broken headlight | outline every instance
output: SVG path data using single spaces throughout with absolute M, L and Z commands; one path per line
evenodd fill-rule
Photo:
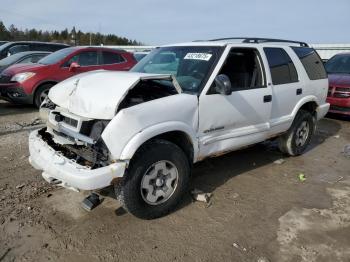
M 55 109 L 56 105 L 50 100 L 48 96 L 47 96 L 42 103 L 39 110 L 40 118 L 45 121 L 49 120 L 48 119 L 49 112 L 54 109 Z

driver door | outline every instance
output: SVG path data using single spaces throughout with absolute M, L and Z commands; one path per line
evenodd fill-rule
M 96 50 L 91 50 L 87 51 L 81 51 L 80 53 L 76 54 L 66 62 L 62 65 L 61 70 L 58 71 L 56 75 L 57 78 L 62 80 L 70 77 L 77 74 L 94 70 L 100 69 L 102 67 L 99 65 L 98 58 L 98 51 Z M 77 63 L 80 66 L 75 68 L 70 69 L 70 64 L 73 62 Z
M 272 95 L 271 87 L 267 85 L 266 76 L 259 50 L 255 48 L 232 48 L 227 51 L 226 59 L 219 70 L 214 71 L 218 74 L 225 74 L 230 80 L 232 93 L 228 95 L 219 94 L 215 90 L 215 80 L 207 91 L 202 93 L 199 99 L 199 138 L 200 148 L 199 157 L 203 158 L 210 155 L 216 155 L 264 140 L 268 137 Z

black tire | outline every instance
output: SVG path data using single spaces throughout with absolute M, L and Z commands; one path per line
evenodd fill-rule
M 43 101 L 43 96 L 46 92 L 47 94 L 49 90 L 53 85 L 54 84 L 44 84 L 40 86 L 39 86 L 35 92 L 34 100 L 34 104 L 38 109 Z
M 126 210 L 135 216 L 142 219 L 152 219 L 164 216 L 174 210 L 182 198 L 188 190 L 191 169 L 189 161 L 182 149 L 176 145 L 166 140 L 157 139 L 147 143 L 139 150 L 137 152 L 131 161 L 129 166 L 120 185 L 115 185 L 115 192 L 117 197 L 122 204 L 125 210 Z M 149 169 L 160 161 L 169 161 L 177 168 L 177 183 L 169 198 L 158 204 L 150 204 L 146 202 L 144 194 L 141 188 L 141 184 Z
M 278 138 L 278 143 L 280 151 L 288 155 L 293 156 L 301 155 L 305 150 L 310 143 L 313 134 L 314 134 L 316 127 L 316 120 L 314 116 L 310 112 L 303 110 L 299 110 L 289 130 Z M 309 129 L 308 132 L 303 131 L 303 127 L 305 124 L 305 130 Z M 304 136 L 306 138 L 300 138 Z

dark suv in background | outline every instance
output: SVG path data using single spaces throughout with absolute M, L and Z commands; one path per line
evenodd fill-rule
M 19 41 L 17 42 L 9 42 L 4 44 L 0 46 L 0 59 L 2 59 L 9 56 L 20 52 L 31 51 L 43 51 L 54 52 L 63 48 L 69 47 L 69 45 L 57 43 L 38 42 L 30 41 Z
M 55 52 L 39 60 L 37 64 L 16 64 L 9 67 L 0 74 L 0 98 L 11 102 L 33 104 L 39 107 L 49 92 L 49 89 L 57 83 L 79 73 L 100 69 L 122 71 L 127 71 L 137 63 L 132 54 L 125 51 L 116 49 L 99 47 L 69 47 Z

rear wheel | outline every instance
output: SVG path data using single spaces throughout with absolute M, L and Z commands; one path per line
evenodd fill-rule
M 34 104 L 38 109 L 42 103 L 48 95 L 50 88 L 54 85 L 52 84 L 45 84 L 43 85 L 38 87 L 35 93 L 34 100 Z
M 176 145 L 165 140 L 155 140 L 148 143 L 137 152 L 132 160 L 128 169 L 123 179 L 122 184 L 116 187 L 116 194 L 126 210 L 137 217 L 144 219 L 151 219 L 163 216 L 169 213 L 177 206 L 185 192 L 187 192 L 190 174 L 190 166 L 189 161 L 182 149 Z
M 283 152 L 291 156 L 301 155 L 305 150 L 309 144 L 313 135 L 315 131 L 316 125 L 316 119 L 312 116 L 310 112 L 303 110 L 299 110 L 289 130 L 278 138 L 279 149 Z

